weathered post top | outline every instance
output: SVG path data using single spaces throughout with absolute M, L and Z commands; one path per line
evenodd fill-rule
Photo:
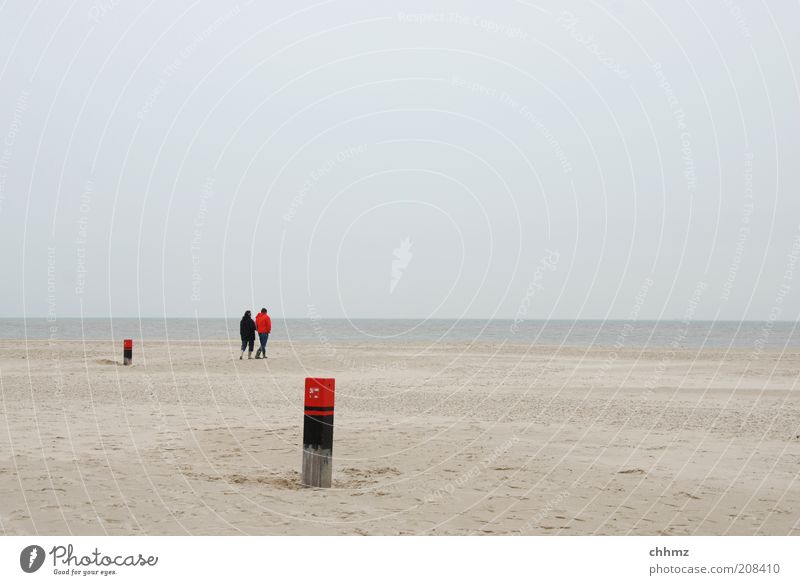
M 305 387 L 304 414 L 309 415 L 334 416 L 335 379 L 331 378 L 306 378 Z

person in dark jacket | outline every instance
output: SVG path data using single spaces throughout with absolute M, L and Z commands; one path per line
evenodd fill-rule
M 244 352 L 246 347 L 248 348 L 248 359 L 252 359 L 252 354 L 255 340 L 256 326 L 251 316 L 251 311 L 247 309 L 240 323 L 240 334 L 242 342 L 240 360 L 243 359 Z

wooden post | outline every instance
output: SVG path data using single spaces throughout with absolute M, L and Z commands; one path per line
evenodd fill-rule
M 302 478 L 302 484 L 308 486 L 330 488 L 332 483 L 332 457 L 334 412 L 335 378 L 305 378 Z
M 130 365 L 132 362 L 132 339 L 124 339 L 123 365 Z

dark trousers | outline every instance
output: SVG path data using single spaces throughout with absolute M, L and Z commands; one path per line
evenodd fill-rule
M 254 347 L 254 339 L 246 340 L 243 339 L 242 342 L 241 349 L 242 353 L 249 345 L 249 352 L 252 352 Z
M 268 333 L 259 333 L 260 349 L 265 356 L 265 352 L 268 339 L 269 335 Z

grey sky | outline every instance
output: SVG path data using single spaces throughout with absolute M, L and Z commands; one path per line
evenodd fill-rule
M 800 311 L 800 166 L 797 161 L 800 120 L 798 73 L 800 7 L 796 2 L 715 1 L 698 3 L 424 2 L 159 3 L 103 2 L 41 5 L 13 0 L 0 9 L 0 244 L 3 249 L 0 316 L 232 316 L 266 304 L 275 314 L 305 318 L 311 309 L 322 317 L 435 317 L 797 319 Z

